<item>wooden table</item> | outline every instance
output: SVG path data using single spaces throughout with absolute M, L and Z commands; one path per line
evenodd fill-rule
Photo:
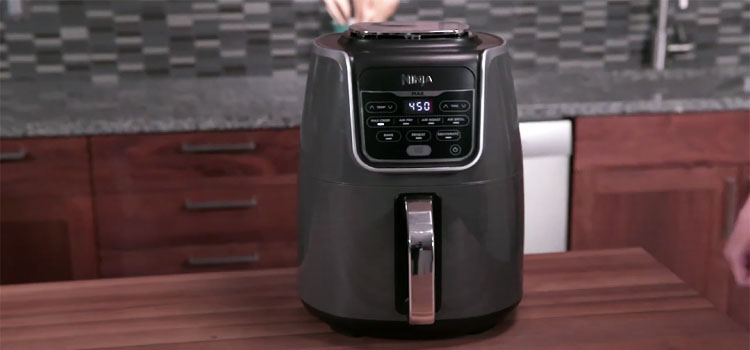
M 0 287 L 0 346 L 2 350 L 25 349 L 228 349 L 336 349 L 353 348 L 386 349 L 467 348 L 478 349 L 748 349 L 750 345 L 746 331 L 713 308 L 711 304 L 639 248 L 621 250 L 591 251 L 527 256 L 525 262 L 525 295 L 513 318 L 486 333 L 445 340 L 423 341 L 403 341 L 368 338 L 354 338 L 332 333 L 328 327 L 303 309 L 296 292 L 296 269 L 283 269 L 146 277 L 10 286 Z

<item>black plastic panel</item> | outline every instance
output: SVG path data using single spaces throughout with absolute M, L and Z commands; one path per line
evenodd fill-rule
M 359 107 L 358 134 L 363 158 L 377 167 L 392 164 L 400 166 L 459 166 L 470 161 L 476 151 L 478 140 L 479 122 L 476 117 L 478 108 L 474 75 L 468 69 L 459 67 L 438 67 L 426 69 L 394 68 L 369 69 L 360 76 L 358 101 Z

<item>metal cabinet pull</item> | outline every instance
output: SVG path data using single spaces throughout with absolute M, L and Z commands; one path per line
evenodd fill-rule
M 408 238 L 408 270 L 409 311 L 408 318 L 409 324 L 416 325 L 429 325 L 434 323 L 435 319 L 435 246 L 433 216 L 433 203 L 429 197 L 422 196 L 404 197 Z
M 249 255 L 243 256 L 213 257 L 189 257 L 186 261 L 186 265 L 193 267 L 206 267 L 227 265 L 238 264 L 247 264 L 259 261 L 260 259 L 258 253 L 254 253 Z
M 0 162 L 13 161 L 17 161 L 24 160 L 28 158 L 29 154 L 27 151 L 23 150 L 15 152 L 4 152 L 0 153 Z
M 181 153 L 227 153 L 248 152 L 252 151 L 256 149 L 256 144 L 251 141 L 246 143 L 230 144 L 197 144 L 183 143 L 181 146 Z
M 724 179 L 725 195 L 725 225 L 723 234 L 723 238 L 726 238 L 730 236 L 733 230 L 735 223 L 735 216 L 737 197 L 737 186 L 736 179 L 732 177 L 727 177 Z
M 185 200 L 184 205 L 185 210 L 190 211 L 205 211 L 228 210 L 235 210 L 252 208 L 258 205 L 258 200 L 254 197 L 247 200 L 225 201 L 208 201 L 194 202 L 189 200 Z

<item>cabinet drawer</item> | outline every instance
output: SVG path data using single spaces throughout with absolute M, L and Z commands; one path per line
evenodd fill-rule
M 272 242 L 193 246 L 186 246 L 129 251 L 104 250 L 100 251 L 101 263 L 101 275 L 105 277 L 117 277 L 216 271 L 263 268 L 286 267 L 295 266 L 297 262 L 297 241 L 278 241 Z
M 0 140 L 0 185 L 3 197 L 42 196 L 75 195 L 90 195 L 90 176 L 87 145 L 86 138 L 69 138 L 67 139 L 34 139 Z
M 24 198 L 0 197 L 0 283 L 16 283 L 43 282 L 56 280 L 96 278 L 98 269 L 93 219 L 92 199 L 88 196 L 68 197 L 35 197 Z
M 750 158 L 750 111 L 698 113 L 667 115 L 644 115 L 579 118 L 575 119 L 575 133 L 574 170 L 645 166 L 701 165 L 710 164 L 744 165 Z
M 282 129 L 236 132 L 189 133 L 154 135 L 101 136 L 92 138 L 92 159 L 95 189 L 100 193 L 121 193 L 159 191 L 169 189 L 211 188 L 215 186 L 239 186 L 247 184 L 248 178 L 259 178 L 273 176 L 296 174 L 299 149 L 299 134 L 297 129 Z
M 96 209 L 100 248 L 123 250 L 163 247 L 179 245 L 216 244 L 237 242 L 294 240 L 296 236 L 297 194 L 295 181 L 282 184 L 203 190 L 180 191 L 145 194 L 102 195 L 97 197 Z

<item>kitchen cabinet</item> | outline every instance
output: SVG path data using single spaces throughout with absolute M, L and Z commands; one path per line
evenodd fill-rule
M 133 250 L 102 250 L 101 255 L 102 259 L 101 268 L 103 276 L 135 276 L 184 273 L 283 267 L 296 266 L 297 257 L 297 242 L 291 239 L 278 241 L 246 241 L 239 243 L 216 243 L 197 245 L 179 245 Z
M 45 139 L 0 140 L 0 253 L 0 283 L 6 284 L 95 278 L 98 274 L 90 183 L 90 171 L 87 149 L 87 140 L 83 138 Z
M 296 178 L 299 147 L 298 129 L 167 134 L 163 135 L 126 135 L 93 137 L 91 150 L 93 181 L 102 276 L 111 277 L 237 269 L 291 266 L 296 264 Z
M 642 246 L 693 287 L 736 320 L 748 325 L 747 292 L 735 287 L 721 253 L 726 236 L 731 232 L 733 221 L 742 202 L 747 197 L 748 177 L 748 162 L 750 158 L 750 116 L 747 111 L 734 112 L 582 118 L 576 119 L 575 131 L 570 238 L 570 248 L 574 250 Z
M 87 138 L 0 139 L 0 197 L 1 283 L 15 283 L 221 270 L 290 266 L 296 265 L 296 177 L 299 147 L 298 129 L 134 135 L 98 136 Z
M 243 187 L 254 181 L 296 181 L 299 146 L 299 129 L 270 130 L 128 135 L 96 136 L 91 138 L 94 185 L 97 194 L 128 193 L 149 193 L 175 190 L 228 188 Z
M 710 279 L 709 283 L 708 296 L 720 310 L 728 314 L 732 318 L 749 328 L 750 322 L 750 288 L 741 288 L 736 285 L 732 274 L 723 256 L 723 248 L 726 242 L 726 236 L 730 232 L 726 229 L 722 238 L 712 247 Z M 746 200 L 750 200 L 750 167 L 743 167 L 737 181 L 727 183 L 725 219 L 724 229 L 732 228 L 741 206 Z

